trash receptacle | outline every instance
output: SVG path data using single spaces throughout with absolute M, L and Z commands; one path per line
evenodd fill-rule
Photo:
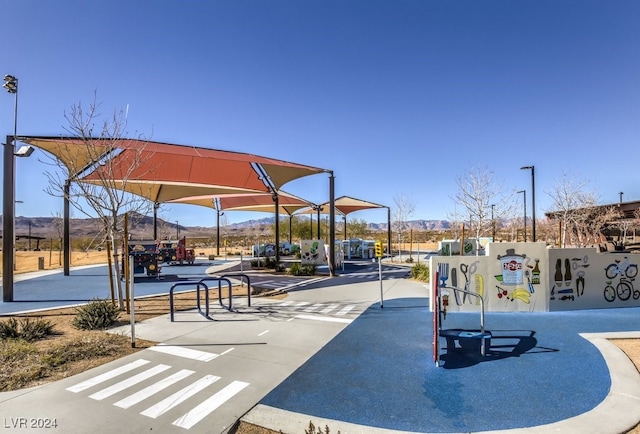
M 39 270 L 43 270 L 45 268 L 44 263 L 44 257 L 38 257 L 38 268 Z
M 215 255 L 209 255 L 208 258 L 210 260 L 215 260 Z

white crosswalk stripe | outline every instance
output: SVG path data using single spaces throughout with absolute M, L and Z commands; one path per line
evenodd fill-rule
M 336 308 L 340 306 L 337 304 L 331 304 L 324 309 L 319 312 L 322 314 L 327 314 L 336 309 Z
M 152 418 L 156 418 L 173 408 L 220 379 L 220 377 L 213 375 L 207 375 L 182 389 L 150 407 L 140 413 L 141 414 Z
M 341 316 L 345 315 L 355 308 L 357 306 L 353 305 L 348 305 L 343 308 L 338 312 L 335 314 Z
M 171 422 L 171 418 L 166 422 L 185 429 L 190 429 L 250 385 L 250 383 L 234 380 L 225 385 L 221 377 L 209 373 L 193 381 L 188 378 L 196 372 L 192 370 L 184 369 L 170 374 L 171 366 L 164 364 L 157 364 L 141 372 L 133 373 L 136 369 L 151 363 L 147 360 L 140 359 L 116 368 L 69 387 L 65 389 L 76 394 L 98 386 L 104 386 L 87 397 L 98 401 L 106 402 L 110 397 L 125 391 L 132 390 L 130 394 L 116 401 L 113 405 L 122 409 L 130 409 L 138 404 L 147 402 L 146 407 L 138 414 L 155 419 L 159 418 L 171 410 L 181 405 L 187 408 L 183 415 Z M 165 372 L 169 374 L 138 390 L 133 390 L 140 384 Z M 220 390 L 213 390 L 203 399 L 195 396 L 210 388 L 215 388 Z M 166 396 L 171 385 L 180 389 Z M 192 381 L 188 384 L 180 385 L 180 382 Z M 217 387 L 216 382 L 221 383 L 221 387 Z M 116 381 L 113 385 L 107 383 Z
M 214 359 L 218 357 L 218 354 L 176 346 L 162 344 L 158 344 L 158 345 L 150 347 L 149 349 L 155 351 L 170 354 L 181 357 L 188 358 L 195 360 L 204 361 L 209 361 Z
M 212 396 L 178 419 L 173 422 L 173 425 L 188 429 L 193 426 L 243 389 L 250 384 L 239 381 L 235 381 L 230 384 Z
M 149 361 L 142 359 L 138 359 L 138 360 L 110 371 L 66 389 L 75 393 L 79 392 L 106 381 L 136 368 L 145 364 L 149 363 Z
M 170 368 L 168 365 L 160 364 L 149 369 L 132 377 L 119 382 L 111 386 L 97 392 L 89 396 L 91 398 L 97 400 L 101 400 L 113 395 L 147 379 Z
M 313 312 L 324 306 L 324 304 L 315 304 L 305 309 L 304 308 L 304 312 Z
M 296 314 L 293 318 L 308 320 L 312 320 L 345 323 L 351 323 L 354 319 L 344 319 L 344 317 L 350 314 L 356 316 L 359 311 L 356 304 L 343 305 L 336 303 L 329 304 L 325 303 L 314 303 L 303 301 L 293 301 L 289 300 L 276 304 L 277 308 L 282 308 L 284 312 L 292 312 L 290 313 L 302 312 L 302 314 Z M 334 318 L 333 320 L 330 315 L 339 316 L 340 319 Z
M 184 369 L 151 385 L 115 403 L 115 406 L 126 409 L 150 397 L 164 389 L 191 375 L 194 371 Z

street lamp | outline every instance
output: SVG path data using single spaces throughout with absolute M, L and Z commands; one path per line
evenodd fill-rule
M 495 204 L 491 204 L 491 211 L 492 229 L 492 242 L 495 242 L 495 234 L 496 226 L 494 216 L 494 212 Z
M 524 215 L 524 242 L 528 241 L 527 240 L 527 233 L 526 231 L 527 223 L 526 204 L 526 190 L 522 190 L 517 192 L 518 193 L 523 193 L 523 197 Z
M 620 203 L 621 205 L 623 200 L 622 197 L 624 193 L 623 192 L 619 192 L 620 199 Z
M 531 166 L 525 166 L 521 167 L 521 170 L 531 170 L 531 178 L 532 200 L 532 240 L 536 243 L 536 220 L 535 211 L 536 207 L 535 202 L 535 173 L 534 175 L 535 169 L 533 165 Z
M 180 222 L 176 221 L 176 239 L 179 240 L 179 234 L 180 232 L 179 223 Z
M 12 75 L 5 75 L 3 87 L 11 94 L 15 94 L 14 115 L 14 129 L 13 136 L 7 136 L 4 146 L 3 157 L 3 273 L 2 277 L 3 297 L 3 302 L 13 302 L 13 297 L 15 254 L 15 157 L 27 157 L 31 155 L 33 151 L 32 146 L 23 146 L 15 153 L 15 147 L 17 135 L 18 82 L 18 79 Z

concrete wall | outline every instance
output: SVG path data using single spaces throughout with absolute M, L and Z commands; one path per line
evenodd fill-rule
M 452 287 L 466 288 L 474 293 L 482 296 L 486 311 L 524 312 L 573 310 L 599 308 L 640 307 L 640 284 L 636 282 L 640 255 L 624 253 L 600 253 L 595 248 L 573 249 L 547 249 L 544 243 L 489 243 L 486 248 L 486 256 L 432 256 L 430 260 L 432 295 L 435 288 L 435 275 L 439 268 L 447 274 L 443 285 L 440 281 L 441 294 L 448 295 L 448 311 L 480 311 L 479 299 L 454 291 Z

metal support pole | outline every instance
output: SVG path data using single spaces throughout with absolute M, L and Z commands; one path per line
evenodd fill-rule
M 523 193 L 523 197 L 524 215 L 524 242 L 528 241 L 527 240 L 526 229 L 527 224 L 526 209 L 526 190 L 520 190 L 522 191 L 518 191 L 518 193 Z
M 13 302 L 14 268 L 14 257 L 13 253 L 14 245 L 13 241 L 14 237 L 15 199 L 14 190 L 15 162 L 13 136 L 7 136 L 4 146 L 3 159 L 3 272 L 2 281 L 4 302 Z
M 387 246 L 388 252 L 391 258 L 391 238 L 392 234 L 391 229 L 391 211 L 390 207 L 387 207 L 387 217 L 388 221 L 387 236 Z
M 335 276 L 335 192 L 334 194 L 335 186 L 335 178 L 331 170 L 329 180 L 329 191 L 330 200 L 329 205 L 330 207 L 329 212 L 330 220 L 329 243 L 329 268 L 330 276 L 333 277 Z
M 63 273 L 65 277 L 70 275 L 70 182 L 69 178 L 64 185 L 64 193 L 63 216 L 63 247 L 62 245 L 63 253 Z
M 216 232 L 216 256 L 220 257 L 220 215 L 221 213 L 219 209 L 217 209 Z
M 159 203 L 155 202 L 153 206 L 153 238 L 157 243 L 158 238 L 157 227 L 157 212 L 160 205 Z
M 535 211 L 536 207 L 535 198 L 535 166 L 527 166 L 521 167 L 521 170 L 531 170 L 531 178 L 532 200 L 532 238 L 535 243 L 536 239 L 536 216 Z
M 494 213 L 495 204 L 491 204 L 491 210 L 492 230 L 492 242 L 496 242 L 495 236 L 496 234 L 496 227 Z
M 531 166 L 531 171 L 532 193 L 532 238 L 535 243 L 536 241 L 536 217 L 535 210 L 536 212 L 535 191 L 535 177 L 534 173 L 535 169 L 534 166 Z
M 276 265 L 278 265 L 280 261 L 280 242 L 279 209 L 279 195 L 274 190 L 272 198 L 273 198 L 275 209 L 275 257 Z

